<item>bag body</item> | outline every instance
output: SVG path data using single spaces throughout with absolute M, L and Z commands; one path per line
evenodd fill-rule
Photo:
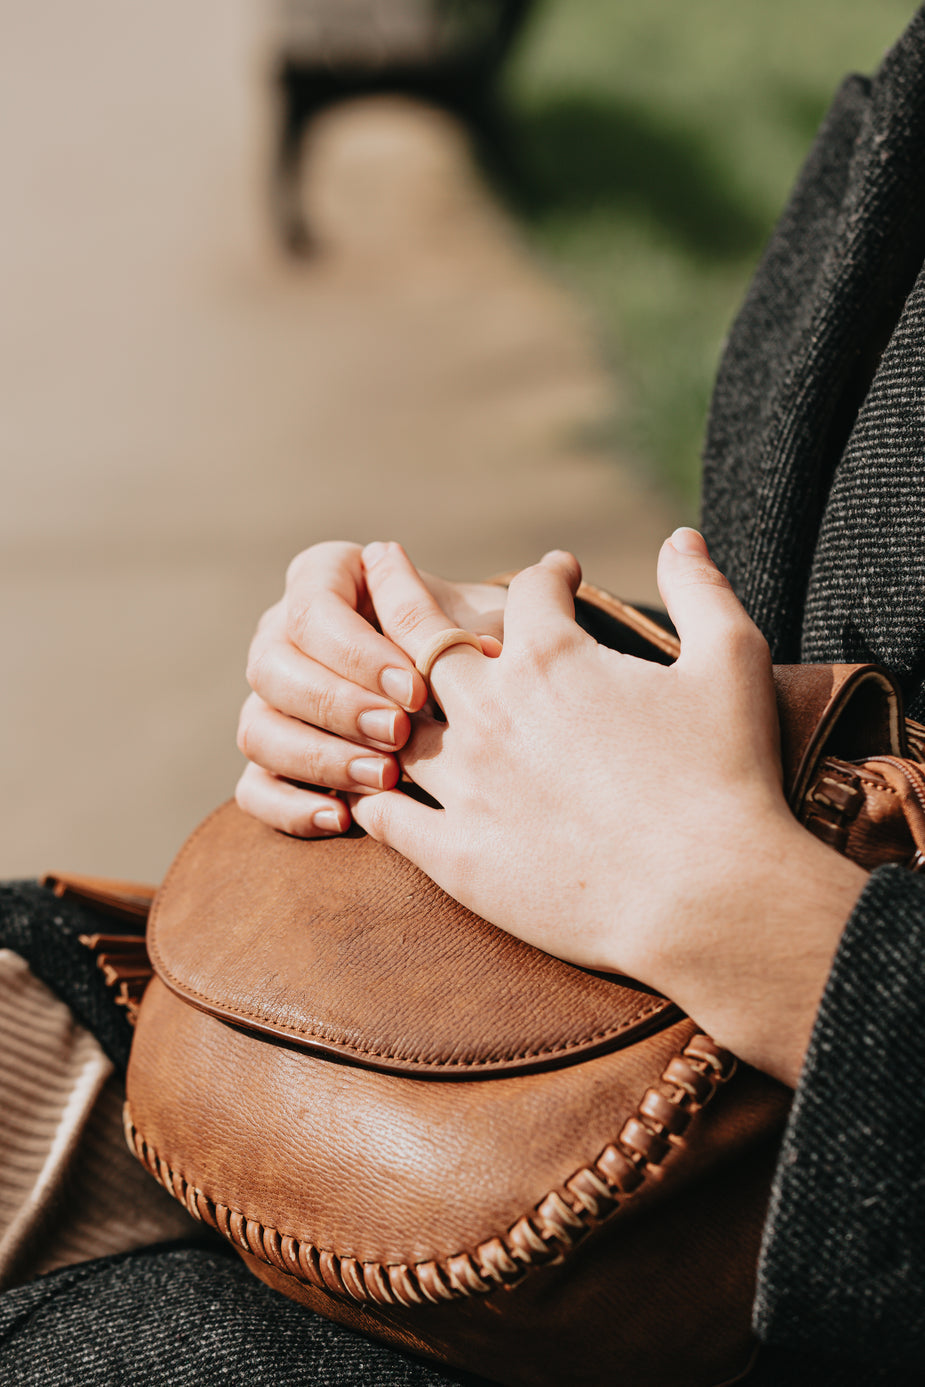
M 748 1361 L 753 1270 L 786 1093 L 748 1070 L 729 1080 L 730 1062 L 664 999 L 559 962 L 468 914 L 396 854 L 366 838 L 299 842 L 267 829 L 228 804 L 199 829 L 168 877 L 150 920 L 149 945 L 156 973 L 142 1005 L 129 1067 L 126 1121 L 130 1144 L 144 1163 L 195 1214 L 234 1241 L 261 1278 L 327 1316 L 410 1349 L 509 1383 L 604 1382 L 619 1361 L 625 1383 L 716 1383 Z M 655 1332 L 668 1304 L 672 1306 L 671 1342 Z M 197 918 L 192 930 L 186 896 L 192 882 Z
M 138 1158 L 195 1216 L 223 1233 L 264 1281 L 329 1318 L 418 1354 L 512 1385 L 621 1383 L 621 1387 L 713 1387 L 746 1373 L 754 1350 L 750 1322 L 759 1244 L 789 1091 L 725 1055 L 667 1000 L 627 980 L 576 968 L 528 946 L 466 911 L 396 853 L 358 833 L 303 842 L 276 832 L 224 805 L 188 839 L 158 894 L 148 924 L 148 947 L 155 974 L 141 1001 L 127 1081 L 126 1134 Z M 777 670 L 785 775 L 792 806 L 807 827 L 870 866 L 883 859 L 915 866 L 925 814 L 898 694 L 889 676 L 872 666 Z M 578 597 L 582 624 L 605 643 L 667 663 L 678 653 L 674 637 L 606 594 L 584 587 Z

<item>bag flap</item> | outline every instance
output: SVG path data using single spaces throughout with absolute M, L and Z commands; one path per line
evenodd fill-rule
M 902 758 L 908 754 L 900 691 L 892 675 L 879 665 L 816 665 L 774 666 L 774 677 L 781 731 L 781 750 L 785 790 L 790 806 L 797 815 L 820 761 L 830 755 L 850 762 L 888 753 Z
M 639 987 L 572 966 L 517 940 L 465 910 L 393 850 L 355 833 L 337 839 L 297 840 L 264 826 L 229 802 L 198 827 L 176 859 L 156 899 L 149 924 L 149 949 L 157 974 L 183 1000 L 223 1020 L 297 1046 L 367 1067 L 428 1077 L 480 1077 L 556 1067 L 627 1044 L 679 1019 L 675 1005 Z

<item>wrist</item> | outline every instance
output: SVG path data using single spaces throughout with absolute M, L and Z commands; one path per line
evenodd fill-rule
M 750 1064 L 795 1087 L 819 1006 L 844 927 L 869 876 L 867 872 L 820 842 L 787 815 L 746 844 L 722 865 L 712 862 L 709 887 L 686 898 L 682 914 L 689 917 L 663 970 L 664 978 L 655 985 L 672 997 L 719 1043 Z

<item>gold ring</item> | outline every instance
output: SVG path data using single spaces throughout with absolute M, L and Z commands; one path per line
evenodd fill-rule
M 432 637 L 416 660 L 415 667 L 425 681 L 429 683 L 431 672 L 438 658 L 449 649 L 457 645 L 469 645 L 482 653 L 481 641 L 474 633 L 460 628 L 447 628 Z

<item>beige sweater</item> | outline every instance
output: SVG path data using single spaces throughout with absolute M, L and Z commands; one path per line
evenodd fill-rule
M 122 1131 L 123 1085 L 94 1037 L 75 1022 L 68 1008 L 35 978 L 24 961 L 10 950 L 0 950 L 0 1290 L 62 1266 L 173 1238 L 206 1232 L 143 1171 L 126 1147 Z

